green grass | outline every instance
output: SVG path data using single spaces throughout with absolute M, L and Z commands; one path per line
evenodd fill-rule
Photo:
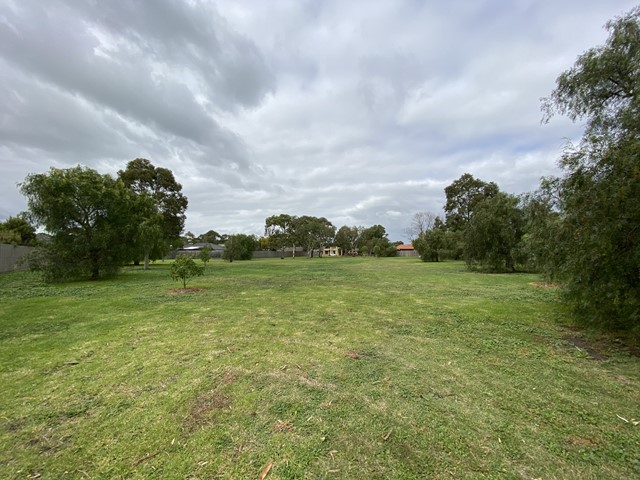
M 189 293 L 172 292 L 182 286 L 170 280 L 168 263 L 157 263 L 150 272 L 132 268 L 115 280 L 47 285 L 28 272 L 0 275 L 0 478 L 101 478 L 252 479 L 272 461 L 268 479 L 403 479 L 418 478 L 627 479 L 640 476 L 640 396 L 640 359 L 602 342 L 590 346 L 608 359 L 595 361 L 582 343 L 571 340 L 584 334 L 569 330 L 555 289 L 531 285 L 538 279 L 531 275 L 486 275 L 466 272 L 461 263 L 424 264 L 412 258 L 385 259 L 338 259 L 254 260 L 250 262 L 209 263 L 205 276 L 191 280 Z

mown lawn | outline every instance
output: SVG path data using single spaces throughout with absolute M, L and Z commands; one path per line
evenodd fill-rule
M 627 479 L 640 477 L 640 360 L 615 343 L 590 342 L 582 332 L 569 329 L 554 287 L 537 286 L 535 275 L 486 275 L 466 272 L 462 263 L 423 264 L 415 259 L 299 259 L 209 263 L 206 275 L 189 282 L 196 291 L 176 292 L 181 285 L 169 279 L 169 263 L 157 263 L 150 272 L 130 267 L 117 280 L 46 285 L 29 273 L 0 274 L 0 478 L 95 478 L 257 479 L 264 473 L 267 479 L 403 479 L 418 478 Z

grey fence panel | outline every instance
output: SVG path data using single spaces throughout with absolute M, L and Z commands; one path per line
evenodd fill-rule
M 34 247 L 21 246 L 17 246 L 6 244 L 0 244 L 0 273 L 27 269 L 26 265 L 19 265 L 18 260 L 24 255 L 32 251 Z

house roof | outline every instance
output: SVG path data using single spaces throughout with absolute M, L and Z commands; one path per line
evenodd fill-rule
M 396 247 L 396 251 L 397 250 L 403 251 L 414 250 L 414 248 L 412 244 L 404 244 L 403 245 L 399 245 Z
M 220 250 L 224 250 L 224 246 L 216 244 L 208 243 L 198 243 L 194 244 L 188 244 L 183 246 L 178 250 L 185 251 L 196 251 L 201 250 L 206 247 L 214 251 Z

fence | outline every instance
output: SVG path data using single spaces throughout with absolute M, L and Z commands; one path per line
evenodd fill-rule
M 417 251 L 413 250 L 398 250 L 397 252 L 397 256 L 402 257 L 415 257 L 419 256 L 419 253 Z
M 0 273 L 27 269 L 26 265 L 19 265 L 18 260 L 24 255 L 32 251 L 34 247 L 21 246 L 17 246 L 6 244 L 0 244 Z

